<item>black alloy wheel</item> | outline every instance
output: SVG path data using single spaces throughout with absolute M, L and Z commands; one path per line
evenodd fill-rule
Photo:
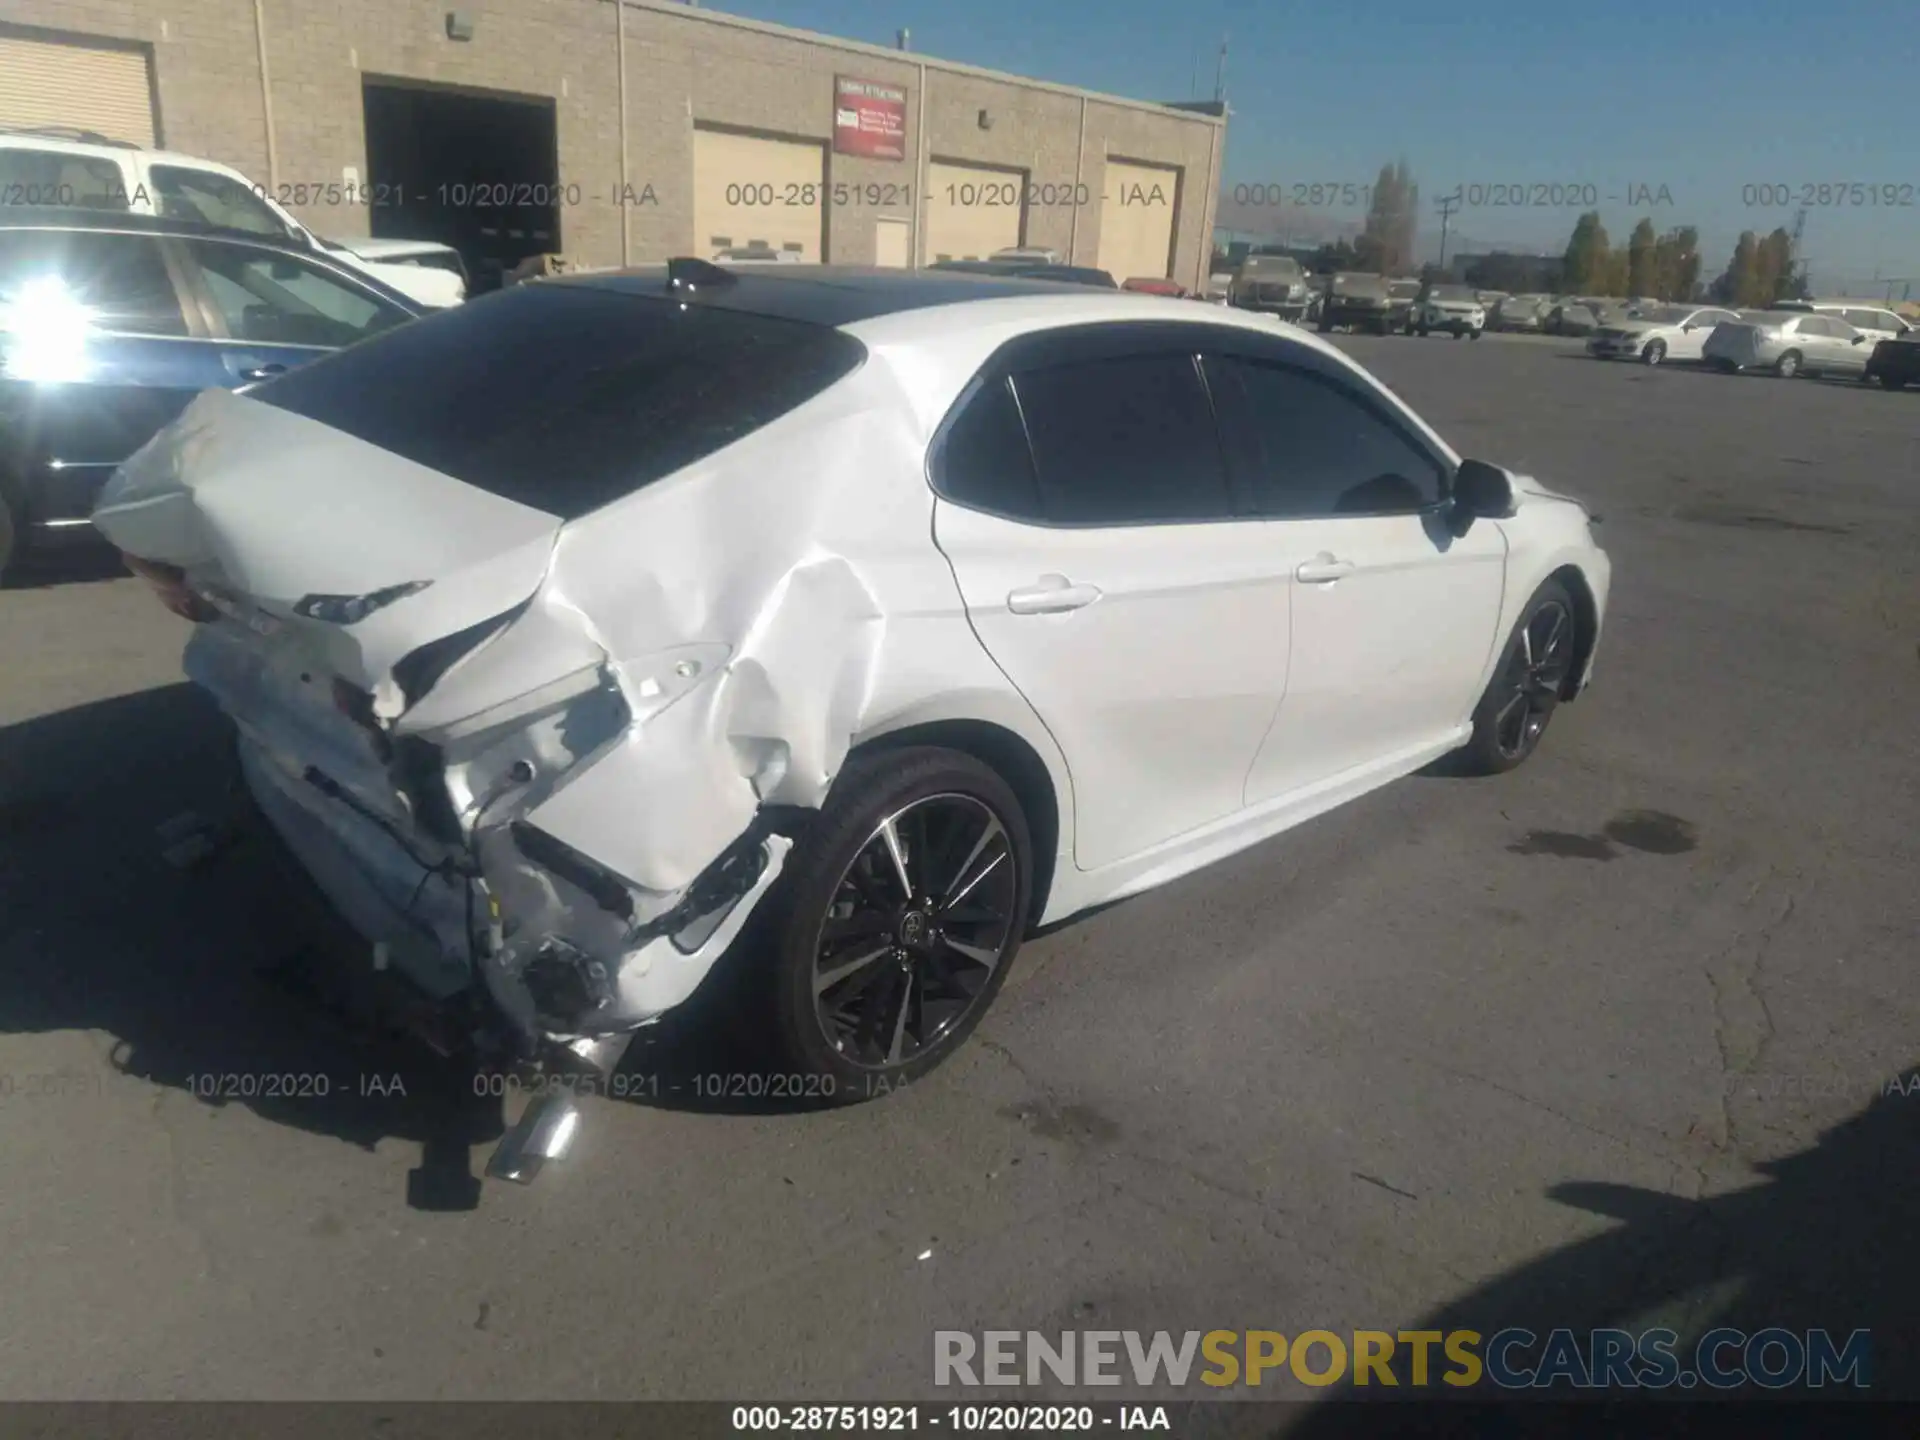
M 1473 735 L 1465 749 L 1469 769 L 1482 774 L 1502 773 L 1516 768 L 1535 751 L 1560 701 L 1573 667 L 1578 628 L 1571 597 L 1558 582 L 1548 581 L 1530 601 L 1473 716 Z
M 817 1022 L 834 1050 L 855 1065 L 874 1068 L 903 1066 L 915 1060 L 965 1017 L 984 992 L 1009 948 L 1019 890 L 1008 831 L 989 806 L 972 795 L 952 793 L 923 797 L 884 818 L 849 862 L 821 924 L 815 948 L 813 987 Z
M 857 757 L 844 769 L 822 814 L 791 855 L 776 913 L 773 952 L 780 972 L 775 995 L 780 1040 L 796 1068 L 824 1079 L 816 1093 L 844 1102 L 865 1099 L 927 1072 L 956 1050 L 990 1005 L 1008 973 L 1026 931 L 1032 884 L 1031 841 L 1019 802 L 999 775 L 971 755 L 918 746 Z

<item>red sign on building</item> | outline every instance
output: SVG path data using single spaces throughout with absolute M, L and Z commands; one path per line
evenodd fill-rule
M 897 161 L 906 158 L 906 93 L 903 89 L 837 75 L 835 85 L 834 149 L 839 154 Z

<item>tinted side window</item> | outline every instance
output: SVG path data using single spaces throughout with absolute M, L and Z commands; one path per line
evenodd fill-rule
M 933 467 L 939 491 L 962 504 L 1015 518 L 1043 519 L 1033 462 L 1022 418 L 1008 379 L 1001 377 L 977 390 L 947 429 Z
M 1221 415 L 1222 429 L 1237 477 L 1261 513 L 1279 519 L 1414 512 L 1441 500 L 1444 476 L 1438 461 L 1360 397 L 1339 383 L 1290 367 L 1235 358 L 1208 357 L 1206 373 Z
M 1209 402 L 1190 354 L 1163 353 L 1077 362 L 1025 371 L 1014 378 L 1037 468 L 1042 505 L 1048 519 L 1063 524 L 1119 524 L 1226 519 L 1234 513 Z
M 720 450 L 814 397 L 858 367 L 866 352 L 859 342 L 835 329 L 559 280 L 512 287 L 399 327 L 266 382 L 253 397 L 313 419 L 472 485 L 566 520 L 584 514 Z
M 338 348 L 411 319 L 407 311 L 299 257 L 248 245 L 194 240 L 187 244 L 231 338 L 261 344 L 289 344 Z
M 51 296 L 63 297 L 57 303 L 84 306 L 84 313 L 74 313 L 75 322 L 102 332 L 148 336 L 183 337 L 189 333 L 176 290 L 166 268 L 158 240 L 142 236 L 78 231 L 0 231 L 0 318 L 11 312 L 28 289 L 43 302 Z M 12 322 L 0 319 L 0 328 L 8 328 Z

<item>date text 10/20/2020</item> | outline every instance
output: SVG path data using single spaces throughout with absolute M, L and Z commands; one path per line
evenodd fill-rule
M 712 1072 L 665 1076 L 655 1072 L 619 1071 L 607 1075 L 566 1070 L 525 1075 L 496 1071 L 476 1073 L 471 1081 L 475 1095 L 501 1097 L 516 1094 L 581 1098 L 592 1096 L 641 1101 L 680 1097 L 702 1102 L 748 1101 L 783 1101 L 799 1103 L 856 1098 L 875 1098 L 907 1087 L 912 1081 L 878 1075 L 847 1081 L 830 1074 L 763 1072 Z
M 351 1097 L 365 1099 L 407 1098 L 406 1080 L 399 1072 L 359 1072 L 344 1077 L 325 1072 L 201 1072 L 187 1075 L 184 1088 L 199 1099 L 214 1101 L 239 1100 L 322 1100 Z

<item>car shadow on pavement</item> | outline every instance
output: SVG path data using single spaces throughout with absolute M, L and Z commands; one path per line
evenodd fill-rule
M 110 1071 L 191 1095 L 201 1104 L 247 1106 L 263 1118 L 368 1149 L 389 1137 L 420 1143 L 422 1164 L 407 1177 L 408 1202 L 422 1209 L 472 1209 L 480 1194 L 471 1149 L 502 1134 L 502 1100 L 478 1095 L 472 1072 L 391 1031 L 348 990 L 310 984 L 307 962 L 313 936 L 298 918 L 303 912 L 273 861 L 244 842 L 184 870 L 165 860 L 158 825 L 185 810 L 209 811 L 234 792 L 227 722 L 194 688 L 182 683 L 41 716 L 0 731 L 0 1035 L 69 1031 L 105 1033 L 100 1075 L 67 1077 L 90 1088 Z
M 1282 1432 L 1293 1440 L 1388 1434 L 1413 1436 L 1590 1433 L 1602 1413 L 1614 1416 L 1613 1434 L 1674 1433 L 1667 1413 L 1656 1432 L 1645 1429 L 1646 1405 L 1655 1399 L 1702 1401 L 1682 1413 L 1727 1434 L 1725 1401 L 1745 1402 L 1738 1413 L 1755 1420 L 1754 1401 L 1920 1400 L 1920 1149 L 1920 1067 L 1878 1082 L 1878 1097 L 1804 1151 L 1755 1165 L 1755 1183 L 1701 1200 L 1599 1180 L 1570 1180 L 1546 1192 L 1556 1202 L 1617 1222 L 1601 1234 L 1550 1252 L 1440 1307 L 1404 1330 L 1477 1331 L 1485 1342 L 1504 1329 L 1522 1328 L 1542 1339 L 1561 1327 L 1579 1336 L 1583 1367 L 1593 1364 L 1586 1338 L 1595 1329 L 1674 1330 L 1680 1371 L 1692 1371 L 1693 1343 L 1718 1326 L 1745 1332 L 1826 1330 L 1840 1352 L 1854 1331 L 1869 1331 L 1864 1392 L 1849 1383 L 1715 1389 L 1704 1383 L 1634 1391 L 1616 1388 L 1575 1411 L 1538 1412 L 1519 1429 L 1515 1407 L 1493 1424 L 1483 1404 L 1493 1398 L 1567 1402 L 1580 1398 L 1569 1380 L 1534 1390 L 1452 1389 L 1437 1380 L 1449 1369 L 1436 1345 L 1429 1389 L 1412 1405 L 1404 1367 L 1395 1363 L 1401 1387 L 1343 1385 Z M 1522 1345 L 1511 1354 L 1516 1366 L 1531 1369 L 1543 1350 Z M 1776 1345 L 1764 1363 L 1785 1370 L 1789 1353 Z M 1722 1364 L 1739 1364 L 1737 1344 L 1718 1353 Z M 1848 1423 L 1827 1426 L 1825 1433 L 1868 1433 Z M 1749 1433 L 1777 1433 L 1768 1425 L 1743 1427 Z
M 187 810 L 213 819 L 241 798 L 228 723 L 196 687 L 181 683 L 40 716 L 0 732 L 0 1033 L 100 1031 L 113 1039 L 103 1065 L 212 1105 L 242 1104 L 263 1118 L 369 1149 L 385 1138 L 419 1143 L 422 1164 L 408 1175 L 408 1203 L 425 1210 L 472 1209 L 480 1203 L 479 1169 L 505 1128 L 507 1099 L 458 1059 L 443 1059 L 397 1023 L 392 990 L 269 838 L 252 833 L 183 870 L 168 861 L 160 826 Z M 757 970 L 751 936 L 725 958 L 692 999 L 637 1035 L 614 1079 L 575 1077 L 580 1089 L 662 1108 L 742 1115 L 805 1113 L 833 1102 L 770 1064 L 758 1007 L 747 1003 Z

